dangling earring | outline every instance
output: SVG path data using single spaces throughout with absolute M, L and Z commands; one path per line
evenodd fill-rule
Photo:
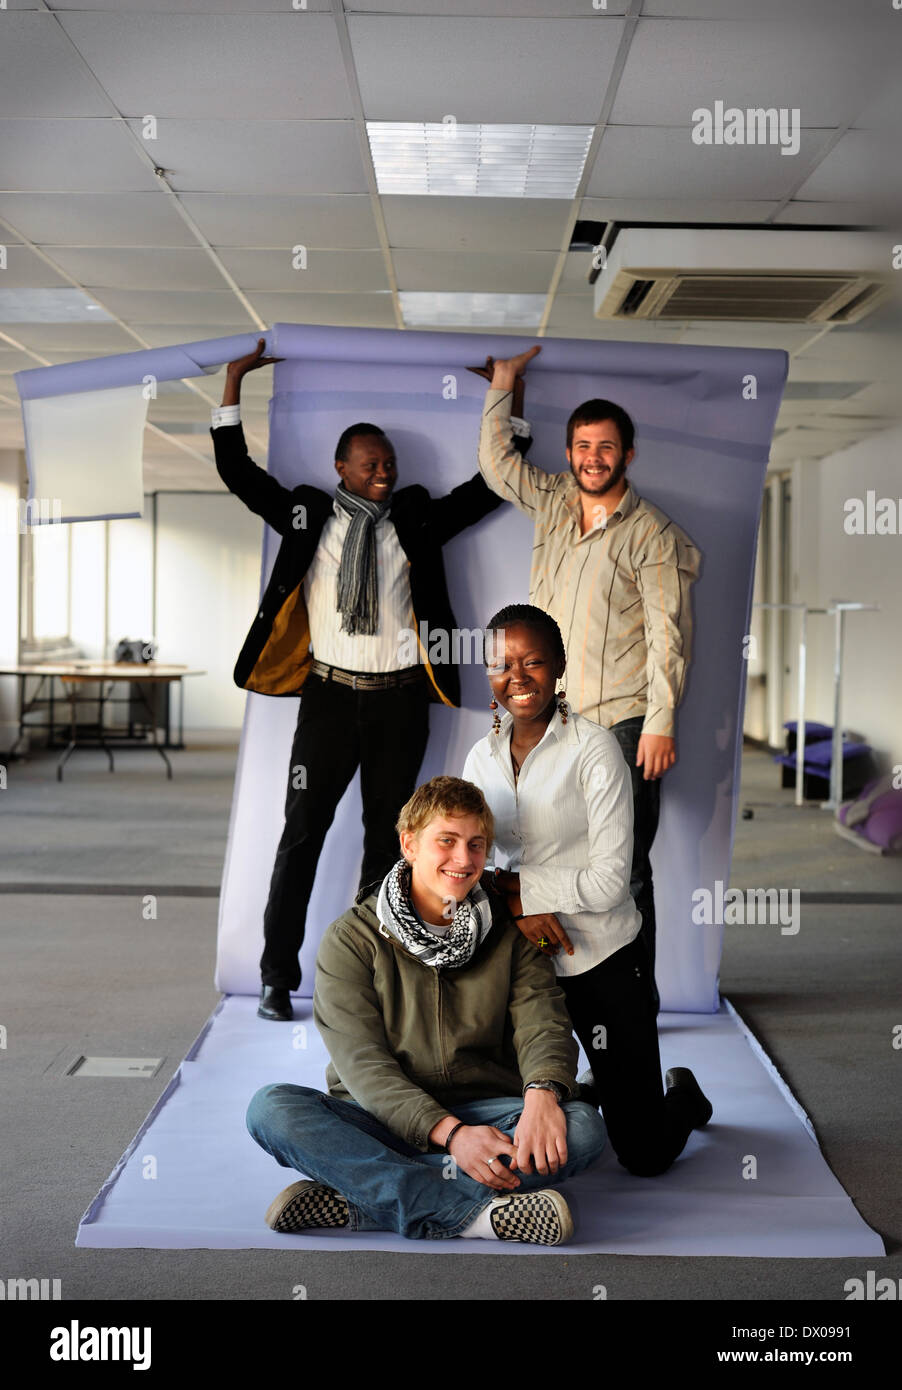
M 493 696 L 490 702 L 489 708 L 493 711 L 492 733 L 497 735 L 501 727 L 501 720 L 497 713 L 498 707 L 498 703 Z
M 569 707 L 565 700 L 566 692 L 564 688 L 557 693 L 557 708 L 560 715 L 562 724 L 566 724 L 568 716 L 570 712 Z

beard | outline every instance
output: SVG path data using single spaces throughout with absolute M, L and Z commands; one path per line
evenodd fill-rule
M 625 477 L 626 465 L 621 457 L 607 477 L 600 480 L 593 486 L 585 486 L 573 464 L 570 465 L 572 474 L 581 492 L 597 497 L 602 497 L 618 484 Z

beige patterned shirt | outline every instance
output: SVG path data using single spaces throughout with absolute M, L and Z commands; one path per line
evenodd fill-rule
M 560 626 L 567 654 L 566 688 L 568 701 L 577 712 L 606 727 L 632 717 L 643 716 L 645 733 L 675 736 L 675 712 L 682 695 L 690 658 L 691 620 L 690 586 L 699 574 L 700 553 L 685 534 L 660 509 L 639 497 L 631 485 L 607 522 L 580 535 L 581 506 L 579 488 L 570 470 L 551 474 L 524 460 L 514 446 L 510 422 L 511 392 L 490 388 L 485 399 L 479 450 L 479 467 L 488 486 L 535 521 L 529 601 L 548 612 Z

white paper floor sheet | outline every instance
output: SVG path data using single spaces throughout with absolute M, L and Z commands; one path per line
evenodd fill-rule
M 577 1231 L 567 1253 L 785 1257 L 884 1255 L 882 1239 L 866 1225 L 824 1160 L 803 1111 L 728 1005 L 715 1015 L 665 1014 L 659 1018 L 663 1066 L 691 1066 L 714 1105 L 714 1117 L 706 1131 L 693 1133 L 682 1156 L 665 1176 L 638 1180 L 621 1169 L 609 1148 L 595 1166 L 565 1186 Z M 302 1236 L 279 1236 L 265 1226 L 262 1216 L 274 1194 L 295 1178 L 260 1149 L 247 1134 L 244 1118 L 248 1102 L 258 1086 L 283 1080 L 322 1088 L 326 1053 L 310 1017 L 310 1000 L 295 1000 L 295 1025 L 258 1020 L 254 996 L 226 996 L 80 1223 L 76 1244 L 82 1247 L 363 1249 L 454 1254 L 554 1254 L 542 1247 L 479 1240 L 413 1241 L 388 1233 L 349 1234 L 340 1230 Z

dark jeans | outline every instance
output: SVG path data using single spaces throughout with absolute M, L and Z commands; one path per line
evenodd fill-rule
M 636 1176 L 654 1176 L 664 1172 L 681 1152 L 692 1129 L 692 1100 L 675 1088 L 665 1094 L 662 1079 L 656 1019 L 647 955 L 638 938 L 583 974 L 558 977 L 576 1033 L 588 1057 L 610 1142 L 621 1164 Z
M 425 674 L 422 681 L 379 691 L 361 691 L 311 674 L 305 681 L 291 755 L 285 809 L 285 824 L 275 858 L 264 922 L 265 945 L 260 964 L 262 985 L 296 990 L 301 979 L 298 955 L 304 937 L 306 914 L 321 850 L 338 804 L 359 765 L 361 773 L 364 836 L 361 888 L 383 878 L 401 854 L 395 824 L 399 811 L 415 789 L 428 737 L 428 698 Z
M 310 1088 L 287 1083 L 265 1086 L 254 1095 L 247 1114 L 247 1128 L 254 1139 L 283 1166 L 294 1169 L 339 1192 L 349 1203 L 349 1227 L 357 1231 L 390 1230 L 409 1238 L 445 1238 L 457 1236 L 500 1193 L 468 1176 L 445 1153 L 423 1153 L 409 1145 L 356 1103 L 335 1098 Z M 581 1101 L 565 1103 L 568 1158 L 556 1175 L 522 1174 L 518 1193 L 540 1190 L 564 1182 L 596 1161 L 605 1146 L 605 1127 L 596 1110 Z M 492 1125 L 512 1137 L 523 1108 L 523 1097 L 500 1097 L 454 1104 L 454 1114 L 468 1125 Z
M 654 977 L 656 921 L 650 853 L 658 827 L 660 808 L 660 779 L 644 780 L 644 769 L 636 767 L 636 756 L 644 719 L 640 716 L 622 721 L 612 726 L 610 732 L 615 735 L 630 771 L 634 809 L 634 835 L 630 890 L 642 918 L 640 938 L 650 961 L 652 987 L 656 1010 L 661 1005 Z

